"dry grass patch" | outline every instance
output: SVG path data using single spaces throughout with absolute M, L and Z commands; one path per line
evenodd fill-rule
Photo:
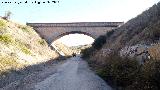
M 6 22 L 4 20 L 0 19 L 0 29 L 3 28 L 7 27 L 6 26 Z
M 23 67 L 24 67 L 24 65 L 17 62 L 16 58 L 15 57 L 7 56 L 0 56 L 0 75 L 4 75 L 8 73 L 12 70 L 18 70 Z
M 154 45 L 149 48 L 149 52 L 152 58 L 155 59 L 160 59 L 160 54 L 159 56 L 160 50 L 160 44 L 155 44 L 157 45 Z
M 18 29 L 19 28 L 24 32 L 28 33 L 29 34 L 33 34 L 34 33 L 32 28 L 29 26 L 22 25 L 18 25 Z
M 12 36 L 8 34 L 3 34 L 1 35 L 0 36 L 0 41 L 6 43 L 4 44 L 9 44 L 13 42 Z
M 14 43 L 17 47 L 18 48 L 24 53 L 30 55 L 31 55 L 31 50 L 29 48 L 28 44 L 25 43 L 20 41 L 21 40 L 16 40 L 16 42 Z

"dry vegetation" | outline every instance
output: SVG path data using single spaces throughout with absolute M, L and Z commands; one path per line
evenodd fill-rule
M 159 43 L 154 45 L 153 45 L 149 48 L 149 52 L 152 58 L 153 56 L 153 59 L 159 59 L 160 61 L 160 44 Z
M 160 78 L 160 69 L 159 64 L 160 66 L 160 60 L 158 60 L 152 59 L 143 64 L 139 64 L 138 61 L 133 58 L 132 59 L 130 58 L 125 57 L 125 58 L 120 57 L 115 51 L 115 53 L 113 52 L 106 56 L 103 56 L 99 54 L 95 56 L 88 59 L 87 60 L 89 64 L 96 73 L 105 80 L 106 80 L 108 84 L 109 84 L 114 88 L 117 90 L 159 90 L 160 86 L 159 88 L 160 82 L 159 83 Z
M 62 43 L 61 42 L 57 40 L 56 42 L 55 40 L 53 44 L 58 48 L 58 51 L 60 51 L 64 53 L 66 57 L 67 56 L 72 56 L 72 54 L 74 51 L 67 46 Z

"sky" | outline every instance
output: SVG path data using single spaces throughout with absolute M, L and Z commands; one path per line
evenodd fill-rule
M 83 45 L 90 44 L 94 42 L 94 39 L 92 37 L 82 34 L 68 34 L 70 35 L 66 35 L 62 37 L 59 39 L 57 40 L 59 41 L 66 45 L 70 47 L 70 46 L 74 46 Z M 72 41 L 71 39 L 72 37 Z
M 126 22 L 130 19 L 135 17 L 140 14 L 147 9 L 158 2 L 160 0 L 59 0 L 59 3 L 54 3 L 46 4 L 48 3 L 43 4 L 31 3 L 32 2 L 39 1 L 43 2 L 52 1 L 54 0 L 1 0 L 0 3 L 0 16 L 4 16 L 4 15 L 6 11 L 12 11 L 11 20 L 20 23 L 26 24 L 26 22 L 31 23 L 50 23 L 79 22 Z M 88 44 L 88 42 L 92 43 L 93 39 L 90 37 L 85 37 L 84 35 L 80 35 L 74 34 L 76 35 L 68 35 L 60 39 L 63 43 L 69 46 L 72 46 L 84 44 Z M 1 3 L 7 1 L 12 3 Z M 27 1 L 28 3 L 26 4 L 23 2 Z M 21 4 L 17 4 L 18 2 L 22 2 Z M 17 2 L 16 4 L 13 2 Z
M 30 3 L 36 1 L 42 1 L 40 2 L 47 1 L 54 1 L 52 0 L 1 0 L 0 3 L 0 15 L 3 16 L 6 10 L 7 12 L 8 10 L 12 12 L 11 19 L 11 20 L 22 23 L 31 22 L 29 23 L 37 22 L 41 23 L 43 22 L 47 23 L 47 22 L 51 23 L 62 22 L 122 22 L 124 21 L 125 22 L 141 13 L 145 10 L 152 6 L 154 4 L 158 2 L 160 0 L 59 0 L 59 3 L 42 4 L 32 3 L 34 4 Z M 13 2 L 22 2 L 21 4 L 16 4 Z M 6 1 L 8 2 L 12 2 L 11 4 L 9 3 L 1 3 Z M 23 2 L 27 1 L 29 2 L 26 4 Z

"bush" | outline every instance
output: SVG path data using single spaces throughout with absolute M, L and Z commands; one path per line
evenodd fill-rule
M 139 66 L 138 62 L 135 60 L 131 60 L 127 58 L 124 59 L 120 58 L 119 59 L 115 60 L 117 59 L 114 60 L 114 58 L 109 65 L 111 65 L 111 68 L 109 73 L 112 78 L 113 76 L 113 83 L 117 84 L 115 85 L 118 86 L 125 87 L 133 83 L 136 77 L 137 71 L 138 73 Z
M 112 30 L 106 33 L 107 38 L 108 37 L 110 37 L 114 32 L 114 30 Z
M 99 60 L 95 59 L 94 61 L 92 60 L 88 61 L 93 68 L 99 76 L 103 78 L 106 81 L 112 86 L 120 87 L 125 88 L 128 86 L 133 84 L 137 76 L 138 71 L 139 73 L 140 65 L 137 60 L 128 58 L 123 58 L 118 55 L 119 54 L 112 52 L 114 53 L 109 54 L 109 56 L 106 56 L 105 60 Z
M 29 55 L 31 54 L 30 50 L 26 47 L 21 47 L 22 52 L 26 54 L 30 54 Z
M 13 41 L 11 36 L 6 34 L 2 34 L 1 36 L 0 34 L 0 41 L 3 42 L 7 44 L 12 43 L 12 41 Z
M 93 47 L 89 47 L 91 48 L 87 48 L 81 51 L 82 55 L 82 58 L 89 58 L 90 56 L 95 50 Z
M 159 84 L 160 86 L 160 60 L 151 60 L 147 62 L 143 65 L 142 66 L 142 67 L 138 76 L 136 80 L 133 84 L 133 85 L 128 86 L 128 90 L 136 90 L 134 89 L 139 90 L 159 90 L 160 88 Z
M 160 60 L 151 60 L 147 61 L 143 64 L 140 65 L 137 60 L 136 60 L 133 58 L 123 58 L 119 56 L 119 55 L 115 53 L 112 53 L 108 56 L 106 56 L 105 60 L 93 59 L 95 60 L 86 60 L 88 61 L 90 66 L 95 70 L 97 74 L 110 84 L 111 86 L 116 87 L 117 90 L 153 90 L 159 90 L 160 88 Z M 121 88 L 121 89 L 119 88 L 120 86 Z
M 45 40 L 44 39 L 40 39 L 39 41 L 38 39 L 38 43 L 41 45 L 46 45 L 47 44 Z
M 92 45 L 92 47 L 88 48 L 85 49 L 81 51 L 82 55 L 82 58 L 89 58 L 90 56 L 91 55 L 97 50 L 101 49 L 102 47 L 106 42 L 106 36 L 104 35 L 99 36 L 97 39 L 96 38 Z
M 104 35 L 99 36 L 97 39 L 96 38 L 92 45 L 93 47 L 94 48 L 98 50 L 102 48 L 102 47 L 106 42 L 106 36 Z
M 136 77 L 136 75 L 138 71 L 140 66 L 137 61 L 133 59 L 134 60 L 127 58 L 122 58 L 118 55 L 116 54 L 112 54 L 114 55 L 110 55 L 110 57 L 107 57 L 106 60 L 105 70 L 101 70 L 104 71 L 99 74 L 99 75 L 106 79 L 108 82 L 110 79 L 112 83 L 116 86 L 126 87 L 127 86 L 133 83 L 133 82 Z M 100 75 L 101 74 L 103 75 Z M 109 80 L 108 79 L 109 77 Z
M 6 22 L 4 20 L 0 20 L 0 29 L 6 27 Z

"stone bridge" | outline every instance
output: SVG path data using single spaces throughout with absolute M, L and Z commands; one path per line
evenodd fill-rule
M 79 22 L 75 23 L 28 23 L 26 24 L 34 28 L 34 29 L 38 34 L 39 32 L 39 35 L 47 41 L 49 45 L 54 41 L 59 38 L 65 35 L 72 34 L 76 33 L 83 34 L 90 36 L 95 39 L 96 38 L 101 35 L 105 34 L 105 33 L 122 25 L 123 25 L 123 22 Z

